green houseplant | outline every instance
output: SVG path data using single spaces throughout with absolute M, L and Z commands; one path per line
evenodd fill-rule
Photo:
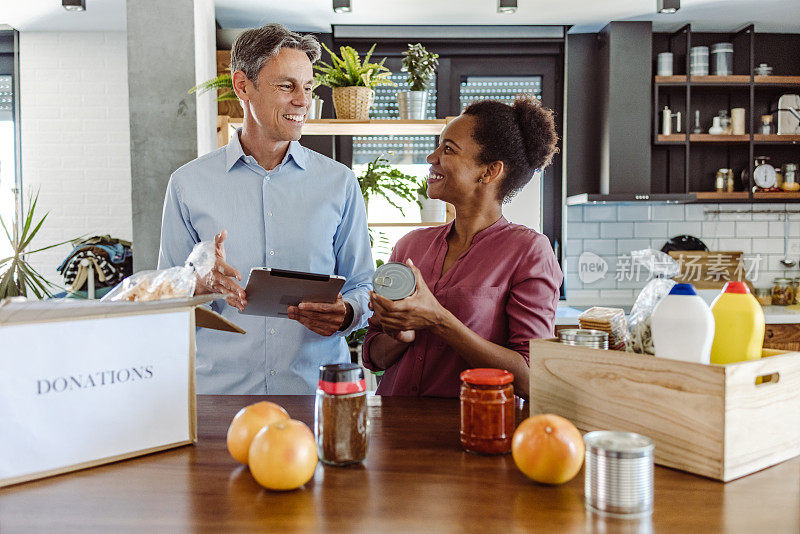
M 380 154 L 372 161 L 367 164 L 367 168 L 361 176 L 357 177 L 365 204 L 369 202 L 370 196 L 380 196 L 403 213 L 402 208 L 396 204 L 389 194 L 390 192 L 407 201 L 417 201 L 418 178 L 408 175 L 390 165 L 389 161 Z
M 232 76 L 230 72 L 221 74 L 189 89 L 188 93 L 191 94 L 195 93 L 202 94 L 211 90 L 226 90 L 216 97 L 216 101 L 237 101 L 238 99 L 233 89 L 232 80 Z
M 438 64 L 438 54 L 428 52 L 421 44 L 409 44 L 407 50 L 403 52 L 402 71 L 408 73 L 407 82 L 411 88 L 407 91 L 397 92 L 399 114 L 401 119 L 425 120 L 427 97 L 426 87 L 433 77 Z
M 331 58 L 330 64 L 320 60 L 314 67 L 316 71 L 315 80 L 318 84 L 332 88 L 334 106 L 337 118 L 346 119 L 367 120 L 369 116 L 369 110 L 374 99 L 374 87 L 382 85 L 397 85 L 389 79 L 391 72 L 384 66 L 385 58 L 378 63 L 370 62 L 371 57 L 376 45 L 374 43 L 362 60 L 354 48 L 347 46 L 340 47 L 340 57 L 322 43 L 323 48 L 327 51 Z
M 48 214 L 47 212 L 38 222 L 34 224 L 36 205 L 38 201 L 38 192 L 35 197 L 30 198 L 22 226 L 13 223 L 11 231 L 0 216 L 0 223 L 12 247 L 12 255 L 0 260 L 0 287 L 0 300 L 7 297 L 26 296 L 30 293 L 40 299 L 51 296 L 51 289 L 61 289 L 60 287 L 50 282 L 35 270 L 26 260 L 26 256 L 74 241 L 72 239 L 33 250 L 26 250 L 41 228 Z

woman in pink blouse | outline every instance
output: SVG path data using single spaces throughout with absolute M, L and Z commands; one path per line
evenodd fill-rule
M 527 399 L 529 386 L 528 340 L 552 336 L 555 312 L 563 277 L 548 239 L 530 228 L 508 222 L 502 215 L 502 204 L 528 183 L 535 171 L 547 166 L 556 150 L 557 139 L 552 111 L 540 106 L 534 98 L 521 97 L 511 106 L 495 101 L 476 101 L 443 129 L 437 149 L 429 156 L 428 196 L 450 202 L 456 209 L 456 219 L 446 225 L 413 231 L 399 240 L 389 260 L 404 262 L 414 270 L 418 287 L 413 295 L 395 302 L 371 292 L 370 306 L 374 312 L 363 346 L 363 365 L 374 370 L 385 370 L 377 394 L 387 395 L 457 397 L 460 390 L 459 374 L 465 369 L 481 367 L 502 368 L 513 373 L 516 394 Z

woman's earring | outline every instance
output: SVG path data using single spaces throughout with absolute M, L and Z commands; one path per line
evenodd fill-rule
M 479 178 L 478 182 L 481 183 L 483 183 L 483 179 L 481 178 Z

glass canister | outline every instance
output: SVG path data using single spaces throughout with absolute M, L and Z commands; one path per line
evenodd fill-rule
M 515 427 L 515 411 L 513 381 L 513 374 L 505 370 L 485 368 L 468 369 L 461 373 L 460 404 L 460 440 L 463 448 L 469 452 L 485 454 L 505 454 L 511 452 L 511 443 Z
M 319 459 L 324 463 L 339 466 L 360 462 L 365 459 L 367 450 L 367 416 L 366 387 L 363 370 L 359 365 L 350 363 L 324 365 L 320 367 L 320 377 L 316 393 L 315 412 L 315 435 Z
M 756 298 L 761 306 L 770 306 L 772 303 L 772 287 L 766 288 L 756 288 L 755 293 Z
M 785 306 L 792 304 L 794 301 L 794 287 L 792 278 L 779 277 L 774 279 L 772 291 L 772 305 Z
M 800 277 L 794 279 L 794 304 L 798 305 L 799 303 L 800 305 L 800 295 L 797 294 L 800 293 Z

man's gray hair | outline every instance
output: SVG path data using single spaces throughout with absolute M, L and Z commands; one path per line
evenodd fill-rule
M 305 52 L 312 64 L 321 57 L 321 48 L 317 39 L 312 35 L 308 34 L 302 35 L 291 31 L 282 25 L 276 23 L 272 23 L 261 27 L 247 30 L 240 34 L 233 44 L 231 52 L 231 73 L 241 69 L 251 81 L 256 83 L 259 71 L 268 60 L 278 54 L 281 48 L 292 48 Z

